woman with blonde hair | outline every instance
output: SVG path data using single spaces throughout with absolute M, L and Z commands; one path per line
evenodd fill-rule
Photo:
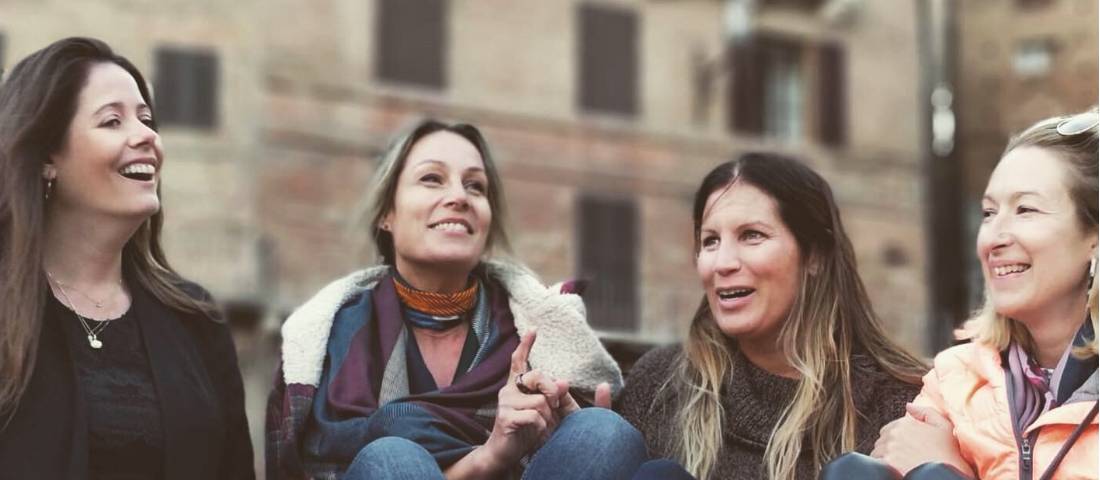
M 701 479 L 734 478 L 813 479 L 822 465 L 844 451 L 855 450 L 869 452 L 882 425 L 903 412 L 904 403 L 915 395 L 926 366 L 887 337 L 873 311 L 855 266 L 855 257 L 827 182 L 801 162 L 773 154 L 751 153 L 718 166 L 707 175 L 696 193 L 693 210 L 696 266 L 705 294 L 682 345 L 651 351 L 633 367 L 620 401 L 622 414 L 642 431 L 652 457 L 668 457 L 680 463 L 691 475 Z
M 585 321 L 583 303 L 569 288 L 544 287 L 528 269 L 512 261 L 486 258 L 491 246 L 506 246 L 503 189 L 487 144 L 477 127 L 424 120 L 399 135 L 388 150 L 369 190 L 369 227 L 383 262 L 334 281 L 293 313 L 283 326 L 282 364 L 268 408 L 268 478 L 419 479 L 577 478 L 627 479 L 646 458 L 640 433 L 607 408 L 581 408 L 578 402 L 610 407 L 610 387 L 621 387 L 620 370 Z
M 907 415 L 885 427 L 873 454 L 904 475 L 933 462 L 953 467 L 959 477 L 990 479 L 1019 478 L 1097 479 L 1097 358 L 1096 269 L 1098 222 L 1098 115 L 1096 111 L 1043 120 L 1011 139 L 992 174 L 982 200 L 982 222 L 977 239 L 977 251 L 986 284 L 986 306 L 962 327 L 961 336 L 971 341 L 940 353 Z

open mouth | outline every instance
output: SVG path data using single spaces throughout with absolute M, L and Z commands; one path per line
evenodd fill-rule
M 155 177 L 156 169 L 153 165 L 146 163 L 132 163 L 119 170 L 119 174 L 129 179 L 144 182 L 152 181 Z
M 1030 269 L 1030 265 L 1026 264 L 1015 264 L 1011 265 L 1000 266 L 992 268 L 993 272 L 997 278 L 1004 277 L 1024 272 Z
M 729 300 L 741 298 L 745 297 L 755 292 L 755 289 L 749 288 L 737 288 L 733 289 L 718 290 L 717 294 L 721 300 Z
M 471 234 L 473 233 L 472 227 L 467 223 L 463 221 L 447 220 L 428 225 L 431 230 L 437 230 L 447 232 L 457 232 Z

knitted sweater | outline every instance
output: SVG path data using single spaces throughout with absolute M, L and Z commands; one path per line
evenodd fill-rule
M 726 384 L 722 402 L 726 417 L 724 443 L 711 477 L 715 479 L 764 479 L 764 454 L 768 439 L 782 412 L 794 396 L 797 381 L 768 373 L 751 363 L 738 351 L 734 351 L 732 372 Z M 675 440 L 676 418 L 681 402 L 671 388 L 661 389 L 662 384 L 674 375 L 680 345 L 654 349 L 641 358 L 627 377 L 627 384 L 618 399 L 618 409 L 626 419 L 643 433 L 651 458 L 674 458 L 672 444 Z M 868 357 L 857 355 L 852 358 L 854 402 L 859 413 L 856 429 L 858 451 L 869 454 L 882 427 L 905 413 L 905 403 L 913 399 L 920 390 L 920 385 L 906 383 L 887 374 Z M 796 479 L 814 479 L 813 456 L 809 451 L 804 451 L 797 466 Z

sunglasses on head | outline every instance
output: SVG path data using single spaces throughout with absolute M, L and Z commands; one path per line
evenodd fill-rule
M 1072 136 L 1084 133 L 1096 128 L 1100 123 L 1100 113 L 1096 112 L 1085 112 L 1067 118 L 1059 123 L 1056 128 L 1056 131 L 1063 136 Z

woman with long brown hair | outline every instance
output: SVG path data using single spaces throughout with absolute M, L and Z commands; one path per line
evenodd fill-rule
M 827 182 L 801 162 L 778 155 L 751 153 L 718 166 L 707 175 L 696 193 L 693 211 L 696 266 L 705 294 L 682 345 L 651 351 L 633 367 L 620 401 L 622 414 L 644 433 L 651 457 L 673 458 L 696 478 L 811 478 L 833 457 L 848 450 L 870 451 L 881 426 L 904 411 L 904 403 L 916 395 L 925 366 L 886 336 L 873 311 L 856 269 L 855 257 Z
M 24 479 L 97 478 L 253 478 L 252 453 L 243 408 L 243 391 L 231 336 L 203 289 L 182 279 L 168 264 L 159 242 L 163 213 L 159 196 L 163 158 L 152 99 L 143 76 L 136 67 L 100 40 L 67 37 L 19 61 L 0 87 L 0 478 Z

